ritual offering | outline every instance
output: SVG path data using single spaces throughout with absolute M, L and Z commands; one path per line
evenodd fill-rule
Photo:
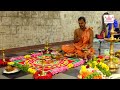
M 77 67 L 84 64 L 85 63 L 83 59 L 79 59 L 71 58 L 69 58 L 75 55 L 73 54 L 69 54 L 69 56 L 65 57 L 60 53 L 59 54 L 59 50 L 57 50 L 53 49 L 48 46 L 48 42 L 46 42 L 45 47 L 41 52 L 37 53 L 31 53 L 33 54 L 23 56 L 15 57 L 10 58 L 10 62 L 7 63 L 8 65 L 16 67 L 23 71 L 28 72 L 32 74 L 33 74 L 33 78 L 36 79 L 51 79 L 53 75 L 63 72 L 67 71 L 68 69 Z
M 91 68 L 85 68 L 87 67 L 83 65 L 82 67 L 81 65 L 81 69 L 80 72 L 78 76 L 78 79 L 104 79 L 104 75 L 103 74 L 99 69 Z
M 56 52 L 49 54 L 42 54 L 42 52 L 40 53 L 36 53 L 29 55 L 22 56 L 18 57 L 14 57 L 10 58 L 10 62 L 7 63 L 8 65 L 16 67 L 23 71 L 28 72 L 32 74 L 33 74 L 34 79 L 39 79 L 44 78 L 49 79 L 47 78 L 51 79 L 51 74 L 52 76 L 61 72 L 64 72 L 71 68 L 77 67 L 84 64 L 85 63 L 83 59 L 79 59 L 64 57 L 59 53 L 54 53 Z M 51 55 L 56 55 L 56 57 L 52 58 L 54 57 Z
M 6 74 L 11 74 L 21 71 L 17 68 L 9 65 L 7 66 L 3 69 L 3 73 Z
M 65 57 L 74 57 L 76 55 L 74 54 L 68 53 L 70 54 L 64 54 Z
M 51 51 L 51 56 L 53 59 L 60 60 L 60 58 L 63 58 L 63 55 L 57 51 L 53 51 L 52 53 Z
M 94 55 L 93 59 L 89 60 L 86 64 L 81 66 L 81 68 L 80 72 L 78 76 L 79 79 L 103 79 L 108 77 L 111 76 L 111 73 L 107 64 L 104 63 L 105 58 L 102 56 L 95 57 Z

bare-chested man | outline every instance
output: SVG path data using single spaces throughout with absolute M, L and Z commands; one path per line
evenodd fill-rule
M 86 49 L 87 49 L 90 56 L 94 54 L 95 52 L 93 48 L 92 49 L 93 45 L 93 38 L 94 36 L 92 28 L 89 27 L 88 29 L 86 26 L 86 21 L 85 17 L 80 17 L 78 20 L 78 21 L 80 28 L 76 29 L 74 32 L 74 43 L 70 45 L 64 45 L 62 46 L 62 50 L 66 53 L 70 54 L 70 53 L 74 54 L 73 53 L 78 55 L 79 57 L 84 58 L 86 54 L 84 51 Z

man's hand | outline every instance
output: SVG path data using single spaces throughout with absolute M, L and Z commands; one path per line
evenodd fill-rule
M 78 43 L 80 40 L 80 38 L 75 38 L 74 41 L 74 43 Z
M 87 46 L 86 48 L 83 48 L 82 51 L 85 52 L 83 51 L 88 51 L 88 50 Z

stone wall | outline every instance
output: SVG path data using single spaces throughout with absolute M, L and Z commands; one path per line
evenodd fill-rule
M 66 41 L 71 40 L 73 39 L 73 35 L 74 29 L 78 28 L 79 27 L 77 21 L 77 19 L 81 16 L 85 16 L 87 21 L 87 25 L 90 26 L 92 26 L 94 31 L 94 34 L 98 34 L 101 30 L 101 18 L 102 14 L 106 11 L 0 11 L 0 49 L 5 48 L 5 49 L 21 47 L 30 46 L 35 45 L 44 44 L 48 38 L 50 43 Z M 118 11 L 110 11 L 111 14 L 114 14 L 117 19 L 120 20 L 120 16 L 119 18 L 120 12 Z

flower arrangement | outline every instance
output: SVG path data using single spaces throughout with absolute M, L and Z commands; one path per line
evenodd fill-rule
M 111 75 L 109 68 L 105 63 L 99 62 L 101 63 L 99 63 L 96 65 L 99 70 L 105 75 L 108 77 Z
M 103 64 L 103 60 L 104 60 L 102 56 L 101 58 L 99 57 L 96 59 L 94 59 L 87 62 L 87 67 L 96 68 L 98 68 L 102 73 L 108 77 L 111 75 L 109 68 L 104 62 Z
M 103 75 L 101 71 L 98 71 L 100 70 L 95 67 L 96 68 L 87 68 L 87 66 L 86 65 L 82 65 L 81 67 L 80 74 L 78 76 L 79 79 L 102 79 L 103 77 Z
M 24 66 L 16 62 L 9 62 L 6 64 L 17 67 L 21 70 L 27 72 L 28 72 L 29 67 L 26 65 Z
M 45 76 L 40 76 L 40 72 L 42 71 L 42 64 L 40 60 L 40 56 L 41 57 L 46 55 L 43 55 L 43 52 L 39 52 L 41 53 L 34 53 L 30 55 L 21 56 L 17 57 L 13 57 L 9 60 L 11 61 L 6 64 L 13 66 L 14 66 L 18 68 L 23 71 L 28 72 L 32 74 L 33 74 L 34 77 L 35 75 L 35 80 L 37 76 L 38 79 L 41 78 L 39 79 L 44 78 L 51 77 L 56 74 L 58 73 L 67 71 L 68 69 L 76 67 L 84 64 L 86 62 L 82 59 L 78 59 L 65 57 L 66 58 L 61 58 L 61 60 L 58 60 L 51 63 L 53 64 L 49 63 L 50 64 L 52 65 L 46 65 L 44 68 L 44 72 L 45 71 L 47 76 L 43 77 Z M 48 56 L 48 53 L 46 57 L 49 57 L 47 56 L 51 57 L 51 55 L 50 53 Z M 47 59 L 44 61 L 48 64 L 47 61 Z M 49 58 L 51 59 L 53 58 Z M 50 73 L 50 77 L 49 75 Z

